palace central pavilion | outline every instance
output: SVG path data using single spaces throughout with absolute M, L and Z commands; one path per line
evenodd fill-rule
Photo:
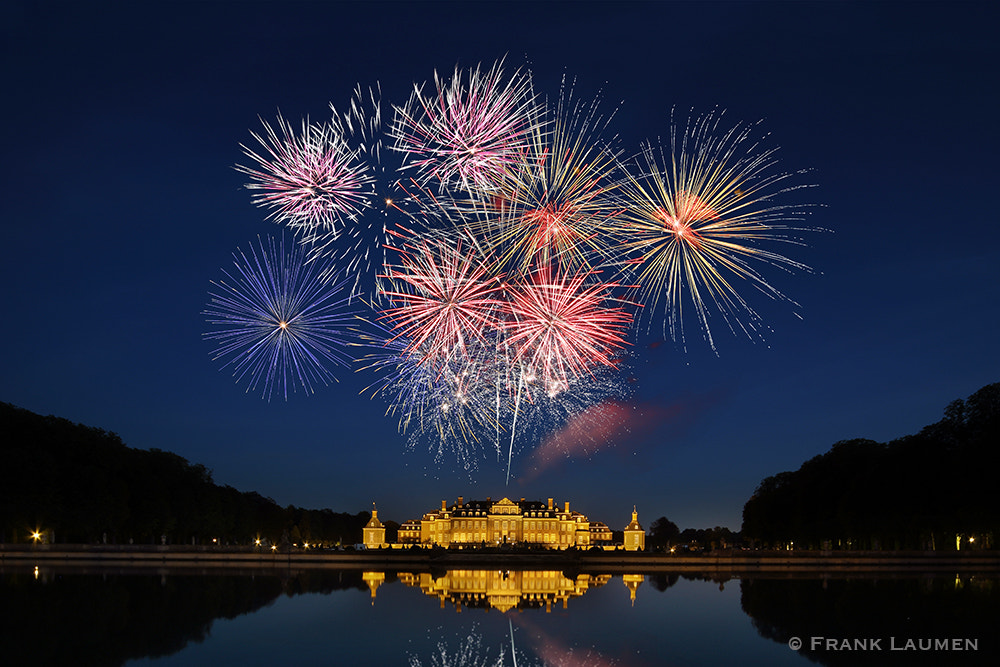
M 527 545 L 553 549 L 581 548 L 612 545 L 612 531 L 602 522 L 590 521 L 587 516 L 571 510 L 567 501 L 560 509 L 550 497 L 547 502 L 521 500 L 516 502 L 507 498 L 466 501 L 460 495 L 456 503 L 450 506 L 443 500 L 440 509 L 425 513 L 421 519 L 407 521 L 400 526 L 397 541 L 401 544 L 417 544 L 426 546 L 457 547 L 489 546 L 507 544 Z M 625 547 L 630 550 L 643 549 L 645 535 L 634 511 L 632 521 L 625 529 Z M 372 549 L 384 545 L 384 530 L 379 522 L 377 528 L 370 523 L 365 532 L 365 545 Z

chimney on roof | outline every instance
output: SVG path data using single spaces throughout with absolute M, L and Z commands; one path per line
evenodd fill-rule
M 457 503 L 458 506 L 461 507 L 465 504 L 463 503 L 464 497 L 462 496 L 458 496 Z
M 570 511 L 569 507 L 570 505 L 569 501 L 565 501 L 565 505 L 564 503 L 565 509 L 565 513 L 567 513 L 567 515 Z
M 523 503 L 525 502 L 525 497 L 521 497 L 520 502 Z
M 441 502 L 441 511 L 446 511 L 446 502 L 447 501 L 443 500 Z
M 554 499 L 550 497 L 549 499 L 548 497 L 548 510 L 553 510 L 554 503 Z

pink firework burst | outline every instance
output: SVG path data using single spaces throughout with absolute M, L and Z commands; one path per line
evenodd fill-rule
M 450 80 L 444 80 L 435 72 L 433 93 L 425 93 L 423 86 L 416 86 L 406 107 L 398 108 L 391 132 L 395 140 L 395 149 L 408 154 L 405 167 L 415 168 L 422 183 L 437 179 L 442 190 L 455 183 L 467 191 L 488 192 L 495 189 L 505 171 L 518 164 L 528 147 L 529 133 L 537 128 L 539 116 L 529 77 L 517 70 L 508 79 L 500 61 L 484 72 L 479 65 L 466 74 L 457 68 Z
M 527 366 L 528 372 L 542 382 L 549 394 L 557 394 L 567 389 L 572 381 L 600 366 L 616 367 L 615 353 L 626 345 L 625 334 L 632 320 L 631 315 L 621 307 L 606 307 L 607 290 L 615 285 L 606 283 L 584 284 L 590 272 L 582 271 L 569 276 L 554 274 L 549 264 L 533 273 L 526 282 L 512 287 L 509 292 L 509 319 L 506 324 L 507 340 L 515 351 L 515 357 Z
M 390 268 L 387 277 L 396 285 L 407 289 L 386 288 L 383 292 L 393 306 L 383 311 L 383 318 L 390 323 L 395 337 L 410 340 L 404 354 L 419 352 L 428 363 L 469 357 L 468 342 L 473 341 L 482 342 L 487 334 L 497 329 L 497 318 L 504 304 L 500 299 L 501 279 L 488 273 L 488 268 L 461 239 L 455 241 L 442 238 L 408 245 L 402 250 L 399 268 Z
M 374 180 L 369 168 L 359 157 L 358 152 L 349 149 L 340 130 L 333 124 L 310 123 L 303 119 L 301 132 L 296 134 L 291 125 L 279 115 L 275 128 L 262 119 L 264 134 L 251 133 L 264 150 L 257 152 L 241 144 L 244 154 L 256 163 L 256 167 L 237 165 L 236 169 L 252 178 L 246 187 L 259 192 L 253 199 L 254 204 L 270 209 L 269 217 L 309 236 L 342 230 L 345 222 L 354 219 L 370 206 L 371 186 Z

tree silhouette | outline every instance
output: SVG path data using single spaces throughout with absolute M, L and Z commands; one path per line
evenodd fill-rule
M 859 549 L 955 549 L 965 535 L 968 547 L 993 548 L 1000 523 L 1000 499 L 994 492 L 1000 452 L 1000 383 L 985 386 L 964 400 L 951 401 L 945 409 L 943 419 L 914 434 L 884 444 L 862 438 L 837 442 L 828 452 L 806 461 L 797 471 L 780 473 L 764 479 L 744 506 L 742 535 L 762 546 Z M 967 540 L 980 535 L 978 544 Z
M 46 417 L 0 402 L 0 495 L 0 541 L 25 542 L 37 527 L 51 532 L 57 542 L 161 544 L 164 539 L 170 544 L 254 544 L 258 538 L 277 545 L 283 532 L 297 526 L 310 544 L 359 543 L 369 513 L 352 514 L 292 507 L 284 508 L 255 492 L 243 492 L 213 483 L 211 471 L 201 464 L 192 464 L 179 455 L 157 449 L 143 450 L 127 447 L 116 434 L 53 417 Z

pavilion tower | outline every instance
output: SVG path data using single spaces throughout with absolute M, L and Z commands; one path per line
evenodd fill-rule
M 624 546 L 625 550 L 630 551 L 644 550 L 645 540 L 645 534 L 644 530 L 637 520 L 637 512 L 634 505 L 633 509 L 631 522 L 624 528 Z

